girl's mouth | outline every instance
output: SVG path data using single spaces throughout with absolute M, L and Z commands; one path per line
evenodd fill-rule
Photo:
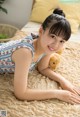
M 54 49 L 52 47 L 48 46 L 48 48 L 50 51 L 54 51 Z

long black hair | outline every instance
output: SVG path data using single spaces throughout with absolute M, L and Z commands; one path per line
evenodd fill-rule
M 71 27 L 67 19 L 66 20 L 65 15 L 63 11 L 64 10 L 59 9 L 61 8 L 56 8 L 53 12 L 53 14 L 49 15 L 44 21 L 42 24 L 43 31 L 44 30 L 49 29 L 49 33 L 51 34 L 55 34 L 55 35 L 63 37 L 63 39 L 67 41 L 70 37 L 71 35 Z

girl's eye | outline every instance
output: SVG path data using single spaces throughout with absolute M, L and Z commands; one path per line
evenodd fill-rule
M 56 38 L 55 35 L 51 35 L 52 38 Z
M 66 42 L 62 40 L 62 41 L 59 42 L 64 43 Z
M 53 38 L 55 38 L 55 36 L 50 36 Z

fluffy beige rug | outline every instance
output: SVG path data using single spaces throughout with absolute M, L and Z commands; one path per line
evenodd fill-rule
M 25 101 L 21 101 L 15 98 L 13 91 L 13 75 L 8 75 L 9 74 L 5 75 L 0 75 L 0 110 L 6 110 L 7 112 L 7 117 L 80 117 L 80 105 L 72 105 L 56 99 L 54 100 L 37 101 L 29 101 L 31 102 Z M 63 52 L 61 61 L 60 65 L 57 69 L 56 72 L 60 73 L 61 74 L 66 78 L 71 81 L 74 85 L 79 86 L 80 86 L 80 45 L 79 43 L 69 42 L 66 45 L 64 52 Z M 42 89 L 53 89 L 53 90 L 58 88 L 58 85 L 54 82 L 50 80 L 49 79 L 49 78 L 43 76 L 36 71 L 35 71 L 29 74 L 28 84 L 28 87 L 33 88 Z

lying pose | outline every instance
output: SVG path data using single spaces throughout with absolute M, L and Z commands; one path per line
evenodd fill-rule
M 14 93 L 17 98 L 23 100 L 39 100 L 52 99 L 56 98 L 63 101 L 73 104 L 80 104 L 80 99 L 79 94 L 80 96 L 80 90 L 74 86 L 62 76 L 60 74 L 56 73 L 49 68 L 49 62 L 51 54 L 60 50 L 64 45 L 66 41 L 70 38 L 71 32 L 71 28 L 69 22 L 66 20 L 65 15 L 62 10 L 58 9 L 55 9 L 53 13 L 45 19 L 45 20 L 42 24 L 39 30 L 39 35 L 34 41 L 31 35 L 19 40 L 13 40 L 6 43 L 4 43 L 1 45 L 0 46 L 0 73 L 2 74 L 7 72 L 10 73 L 14 73 Z M 44 90 L 30 89 L 27 87 L 27 83 L 28 75 L 29 71 L 33 70 L 33 69 L 37 63 L 37 70 L 43 75 L 48 77 L 54 81 L 59 83 L 62 88 L 62 90 L 58 89 L 60 90 Z

